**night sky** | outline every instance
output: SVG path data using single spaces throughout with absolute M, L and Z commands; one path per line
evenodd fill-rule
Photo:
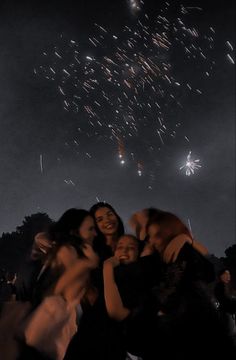
M 235 89 L 234 56 L 235 30 L 234 26 L 235 8 L 231 0 L 216 4 L 211 1 L 172 1 L 168 3 L 154 0 L 134 1 L 139 6 L 132 9 L 132 0 L 94 1 L 90 0 L 73 2 L 69 1 L 21 1 L 1 0 L 0 7 L 0 188 L 0 233 L 14 230 L 22 221 L 24 216 L 39 212 L 46 212 L 55 220 L 69 207 L 87 208 L 99 200 L 105 200 L 112 204 L 126 223 L 131 213 L 144 207 L 153 206 L 173 212 L 179 216 L 190 226 L 194 236 L 203 243 L 216 255 L 223 255 L 226 248 L 235 242 Z M 199 165 L 190 176 L 186 176 L 186 167 L 182 168 L 189 152 L 194 165 Z

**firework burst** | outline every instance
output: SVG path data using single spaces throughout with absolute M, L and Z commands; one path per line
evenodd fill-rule
M 178 136 L 181 128 L 179 122 L 169 121 L 170 109 L 176 111 L 184 109 L 182 103 L 188 94 L 201 95 L 202 91 L 193 83 L 192 74 L 197 68 L 201 79 L 209 78 L 214 68 L 214 61 L 212 57 L 212 51 L 214 47 L 214 29 L 209 28 L 208 34 L 202 35 L 199 29 L 185 25 L 184 19 L 192 9 L 180 7 L 180 16 L 173 21 L 168 20 L 170 4 L 166 3 L 165 7 L 156 18 L 154 26 L 147 14 L 142 13 L 142 17 L 131 27 L 125 26 L 118 35 L 95 23 L 95 35 L 88 38 L 88 49 L 84 50 L 83 46 L 76 40 L 68 40 L 65 36 L 61 36 L 54 48 L 43 52 L 44 61 L 40 67 L 34 70 L 35 74 L 41 76 L 54 83 L 62 102 L 64 110 L 77 115 L 79 136 L 100 138 L 105 142 L 116 146 L 118 139 L 122 139 L 122 147 L 118 144 L 118 154 L 122 165 L 124 161 L 123 150 L 125 147 L 126 158 L 131 160 L 135 157 L 135 168 L 138 162 L 142 164 L 142 170 L 137 171 L 139 176 L 145 166 L 143 159 L 143 154 L 148 155 L 149 160 L 158 158 L 160 149 Z M 172 62 L 172 53 L 177 46 L 179 55 L 188 66 L 189 72 L 185 74 L 185 78 L 178 78 Z M 133 1 L 134 6 L 142 5 L 141 1 Z M 186 135 L 182 133 L 182 137 L 189 140 Z
M 186 176 L 189 176 L 194 174 L 197 169 L 198 171 L 200 167 L 201 169 L 200 161 L 199 159 L 195 159 L 195 160 L 191 158 L 191 152 L 190 150 L 187 156 L 185 164 L 180 167 L 180 170 L 182 170 L 184 169 Z

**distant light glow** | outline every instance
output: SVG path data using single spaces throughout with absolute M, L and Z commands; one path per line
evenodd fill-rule
M 141 6 L 142 2 L 139 0 L 126 0 L 128 1 L 128 5 L 131 13 L 133 15 L 137 15 L 137 13 L 141 11 Z

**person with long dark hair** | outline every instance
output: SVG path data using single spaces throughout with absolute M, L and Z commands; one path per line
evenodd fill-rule
M 62 215 L 60 219 L 51 226 L 48 232 L 44 234 L 45 238 L 50 240 L 51 246 L 47 254 L 42 268 L 34 285 L 33 295 L 31 300 L 32 304 L 32 319 L 27 324 L 26 330 L 27 334 L 25 337 L 26 342 L 21 355 L 21 359 L 28 358 L 44 359 L 44 354 L 48 355 L 55 350 L 61 348 L 61 353 L 65 353 L 70 340 L 75 333 L 77 328 L 76 322 L 76 313 L 78 313 L 78 306 L 86 293 L 90 287 L 90 276 L 91 272 L 99 263 L 97 254 L 94 251 L 92 245 L 96 233 L 93 219 L 87 210 L 79 209 L 69 209 Z M 42 337 L 43 322 L 40 323 L 39 311 L 43 312 L 44 306 L 48 306 L 49 302 L 53 302 L 53 311 L 59 314 L 63 317 L 66 313 L 66 309 L 70 309 L 68 321 L 73 321 L 70 324 L 73 333 L 61 334 L 58 327 L 54 330 L 53 326 L 59 326 L 55 315 L 55 323 L 52 317 L 52 338 L 45 339 L 43 346 L 38 340 L 36 336 Z M 30 336 L 33 327 L 34 341 Z M 37 323 L 41 332 L 36 328 Z M 54 332 L 57 331 L 58 337 Z M 65 314 L 63 310 L 65 307 Z
M 115 210 L 111 205 L 105 202 L 98 202 L 90 208 L 90 214 L 92 215 L 95 222 L 97 234 L 98 234 L 97 238 L 95 239 L 94 246 L 98 252 L 102 260 L 103 260 L 111 256 L 114 252 L 115 247 L 118 240 L 120 236 L 124 234 L 124 226 L 122 221 L 120 217 Z
M 49 237 L 55 242 L 61 241 L 62 238 L 67 236 L 72 235 L 81 239 L 82 241 L 91 245 L 93 244 L 93 241 L 97 234 L 95 228 L 94 220 L 93 219 L 89 212 L 83 209 L 71 208 L 66 211 L 60 218 L 57 222 L 52 225 L 49 231 Z

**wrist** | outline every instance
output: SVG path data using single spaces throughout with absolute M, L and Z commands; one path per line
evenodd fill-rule
M 103 265 L 103 269 L 106 270 L 106 269 L 111 270 L 113 270 L 114 266 L 112 262 L 109 261 L 105 261 Z
M 98 267 L 98 263 L 97 259 L 86 259 L 85 262 L 85 266 L 90 270 L 92 270 Z

